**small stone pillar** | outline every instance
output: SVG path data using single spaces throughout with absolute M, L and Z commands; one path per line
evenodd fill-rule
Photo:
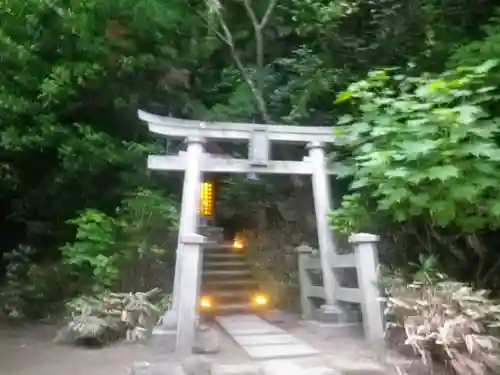
M 166 312 L 163 318 L 163 325 L 169 327 L 175 327 L 177 322 L 180 293 L 180 282 L 183 262 L 181 257 L 183 256 L 181 242 L 183 236 L 197 233 L 199 224 L 200 185 L 202 180 L 202 173 L 201 168 L 205 142 L 204 138 L 198 137 L 189 137 L 187 140 L 187 150 L 185 154 L 186 162 L 186 169 L 184 175 L 181 209 L 176 256 L 176 260 L 172 302 L 172 309 Z
M 314 249 L 307 245 L 304 244 L 296 248 L 295 252 L 296 251 L 298 255 L 298 271 L 300 292 L 301 310 L 301 315 L 304 320 L 312 320 L 314 317 L 314 311 L 315 309 L 312 302 L 308 296 L 310 291 L 313 286 L 309 275 L 306 266 L 306 262 L 311 256 L 314 252 Z
M 187 356 L 192 354 L 196 330 L 196 326 L 198 317 L 199 293 L 199 288 L 201 276 L 202 250 L 205 239 L 203 236 L 196 234 L 182 236 L 180 249 L 183 253 L 182 258 L 182 270 L 180 282 L 180 295 L 178 307 L 177 340 L 176 352 L 181 356 Z
M 356 263 L 358 282 L 362 297 L 361 305 L 363 318 L 363 323 L 365 338 L 375 346 L 383 344 L 385 335 L 383 312 L 382 305 L 379 297 L 381 297 L 378 280 L 378 253 L 376 245 L 379 241 L 379 236 L 365 233 L 352 234 L 349 238 L 349 243 L 353 244 L 356 259 Z

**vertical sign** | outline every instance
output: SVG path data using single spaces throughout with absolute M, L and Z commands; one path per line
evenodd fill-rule
M 259 166 L 264 167 L 268 165 L 270 154 L 270 143 L 268 137 L 267 131 L 264 129 L 259 129 L 257 128 L 252 130 L 249 145 L 249 158 L 251 166 Z

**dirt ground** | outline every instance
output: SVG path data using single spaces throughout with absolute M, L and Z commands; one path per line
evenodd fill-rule
M 173 353 L 161 353 L 159 349 L 141 343 L 122 343 L 99 349 L 90 349 L 56 344 L 52 342 L 58 327 L 50 326 L 26 326 L 13 328 L 0 328 L 0 375 L 128 375 L 133 362 L 139 361 L 156 362 L 175 361 Z M 213 357 L 216 361 L 222 363 L 243 362 L 248 360 L 242 350 L 233 343 L 227 336 L 223 336 L 221 352 Z
M 99 349 L 90 349 L 54 344 L 53 339 L 58 327 L 46 325 L 0 328 L 0 375 L 128 375 L 133 362 L 144 361 L 153 363 L 175 361 L 173 353 L 162 353 L 160 348 L 156 348 L 146 344 L 134 343 L 123 343 Z M 297 319 L 290 318 L 283 321 L 273 323 L 320 350 L 331 359 L 335 361 L 350 362 L 371 361 L 377 359 L 373 351 L 367 348 L 361 337 L 351 336 L 336 337 L 325 340 L 320 339 L 300 325 Z M 222 334 L 221 351 L 212 357 L 219 364 L 242 363 L 250 361 L 244 352 L 227 336 Z

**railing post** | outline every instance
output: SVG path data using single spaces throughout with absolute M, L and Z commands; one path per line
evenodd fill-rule
M 359 288 L 362 294 L 362 299 L 361 304 L 363 319 L 363 325 L 366 339 L 375 345 L 378 345 L 384 341 L 384 325 L 383 312 L 380 300 L 380 294 L 377 271 L 378 271 L 378 253 L 376 245 L 379 241 L 379 236 L 365 233 L 352 234 L 349 238 L 349 243 L 353 244 L 356 260 L 356 265 Z
M 314 307 L 312 302 L 309 298 L 309 294 L 312 284 L 310 276 L 306 267 L 306 262 L 310 257 L 314 251 L 310 246 L 306 245 L 302 245 L 296 248 L 296 252 L 298 253 L 298 264 L 299 284 L 300 290 L 301 312 L 302 318 L 305 320 L 312 320 L 314 316 Z
M 184 235 L 181 239 L 180 251 L 182 251 L 182 271 L 180 281 L 180 296 L 178 304 L 177 341 L 176 352 L 181 356 L 191 355 L 195 338 L 196 326 L 198 315 L 199 289 L 201 274 L 202 250 L 202 246 L 205 242 L 205 237 L 197 234 Z

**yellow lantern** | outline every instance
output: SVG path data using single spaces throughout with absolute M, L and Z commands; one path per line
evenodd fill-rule
M 209 181 L 201 182 L 200 197 L 200 215 L 205 216 L 213 216 L 213 207 L 214 203 L 213 194 L 213 182 Z

